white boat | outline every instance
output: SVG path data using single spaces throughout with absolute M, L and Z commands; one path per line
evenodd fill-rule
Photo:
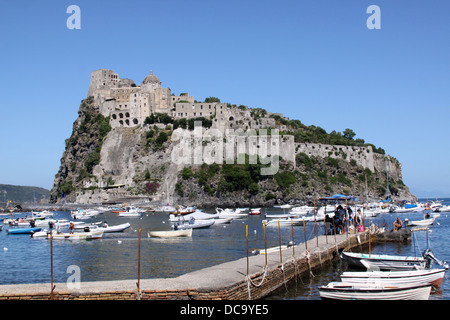
M 39 218 L 44 217 L 53 217 L 54 213 L 47 210 L 42 210 L 44 211 L 32 211 L 32 216 L 35 217 Z
M 192 235 L 192 230 L 194 229 L 186 229 L 184 230 L 179 230 L 159 231 L 149 231 L 148 233 L 148 237 L 151 238 L 164 238 L 183 237 L 191 237 Z
M 232 223 L 230 222 L 234 219 L 230 218 L 217 218 L 212 220 L 214 220 L 214 225 L 223 224 L 227 224 Z
M 434 212 L 450 212 L 450 205 L 447 205 L 439 207 L 433 209 Z
M 415 220 L 411 221 L 405 218 L 406 226 L 428 226 L 433 224 L 435 220 L 434 216 L 433 218 L 420 220 Z
M 57 222 L 59 222 L 60 226 L 63 227 L 68 226 L 70 222 L 69 220 L 63 219 L 46 219 L 42 220 L 38 220 L 34 221 L 34 225 L 37 227 L 47 227 L 51 224 L 56 225 Z
M 71 211 L 71 217 L 74 219 L 89 219 L 100 214 L 101 213 L 99 210 L 93 209 L 78 209 L 75 211 Z
M 235 219 L 247 217 L 249 215 L 246 213 L 241 213 L 241 211 L 231 210 L 233 209 L 228 209 L 216 208 L 216 211 L 220 219 L 221 218 L 235 218 Z
M 178 223 L 174 225 L 174 230 L 194 229 L 199 228 L 208 228 L 214 224 L 215 223 L 214 219 L 204 220 L 195 220 L 194 218 L 194 221 L 186 223 Z
M 205 220 L 219 218 L 219 214 L 212 214 L 203 212 L 199 210 L 197 210 L 194 212 L 189 214 L 183 215 L 178 215 L 170 214 L 169 217 L 169 221 L 173 222 L 188 221 L 189 221 L 191 217 L 197 220 Z
M 123 217 L 138 217 L 142 215 L 142 211 L 137 208 L 132 206 L 127 206 L 123 209 L 125 210 L 120 212 L 119 211 L 118 216 Z
M 446 271 L 445 269 L 428 269 L 424 270 L 398 271 L 378 271 L 356 272 L 344 272 L 340 277 L 342 282 L 361 283 L 368 283 L 391 284 L 389 283 L 414 285 L 415 284 L 431 284 L 435 287 L 440 287 Z
M 59 240 L 86 240 L 97 239 L 101 239 L 103 235 L 103 230 L 94 230 L 92 231 L 87 232 L 61 233 L 52 233 L 52 239 Z
M 261 213 L 261 208 L 252 208 L 248 214 L 249 215 L 260 215 Z
M 415 208 L 409 208 L 399 207 L 395 207 L 395 211 L 393 212 L 398 213 L 407 213 L 415 211 Z
M 281 218 L 283 219 L 277 219 L 265 220 L 261 221 L 267 226 L 278 226 L 279 223 L 281 225 L 279 226 L 284 226 L 288 225 L 288 226 L 292 225 L 296 226 L 303 225 L 303 221 L 305 221 L 306 224 L 306 220 L 302 218 L 291 218 L 285 219 Z
M 327 285 L 319 287 L 319 294 L 322 299 L 356 300 L 428 300 L 431 290 L 431 284 L 408 285 L 390 284 L 385 284 L 367 283 L 363 284 L 359 283 L 335 282 L 332 282 Z
M 75 226 L 75 229 L 82 229 L 91 231 L 94 230 L 103 230 L 104 233 L 107 233 L 122 232 L 131 226 L 128 222 L 126 223 L 113 226 L 109 226 L 107 223 L 103 222 L 99 223 L 93 224 L 87 224 Z
M 295 216 L 311 214 L 314 212 L 314 208 L 313 207 L 305 206 L 301 206 L 299 207 L 295 207 L 291 208 L 290 213 L 292 215 L 297 215 Z
M 424 269 L 426 265 L 426 261 L 424 257 L 403 256 L 391 255 L 365 254 L 367 253 L 356 253 L 343 251 L 341 254 L 341 258 L 347 262 L 350 265 L 357 267 L 373 270 L 401 271 L 407 270 Z

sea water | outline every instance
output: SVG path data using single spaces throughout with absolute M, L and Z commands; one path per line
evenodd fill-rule
M 234 220 L 229 224 L 214 225 L 206 229 L 195 229 L 191 238 L 158 239 L 148 238 L 147 231 L 167 230 L 171 228 L 167 213 L 157 212 L 144 214 L 140 217 L 121 217 L 109 212 L 85 221 L 90 222 L 107 221 L 110 226 L 129 222 L 132 226 L 122 233 L 107 234 L 100 240 L 85 241 L 53 240 L 52 244 L 53 260 L 53 281 L 65 283 L 72 276 L 74 266 L 80 270 L 80 281 L 100 281 L 138 279 L 138 236 L 141 229 L 140 274 L 141 279 L 175 277 L 189 272 L 246 256 L 246 228 L 248 228 L 249 250 L 264 248 L 264 230 L 262 221 L 265 213 L 283 213 L 283 209 L 271 208 L 263 209 L 262 216 L 251 216 Z M 0 284 L 51 283 L 51 268 L 50 241 L 42 238 L 32 238 L 28 235 L 11 235 L 7 233 L 8 225 L 0 233 Z M 339 279 L 339 274 L 347 269 L 345 262 L 338 261 L 326 264 L 320 269 L 313 272 L 313 276 L 304 276 L 295 283 L 271 296 L 270 299 L 319 299 L 318 287 Z M 429 245 L 436 257 L 442 260 L 450 261 L 450 254 L 447 243 L 447 238 L 450 234 L 450 213 L 444 212 L 435 222 L 429 234 Z M 387 254 L 410 255 L 419 254 L 427 248 L 426 232 L 418 232 L 414 241 L 407 243 L 395 243 L 377 244 L 370 247 L 373 254 Z M 292 230 L 290 226 L 281 226 L 279 233 L 276 225 L 266 227 L 267 247 L 278 245 L 280 236 L 282 245 L 292 240 Z M 403 219 L 418 220 L 423 219 L 423 213 L 413 213 L 397 214 L 382 214 L 370 220 L 376 224 L 386 223 L 388 229 L 392 229 L 392 222 L 399 216 Z M 314 224 L 309 222 L 304 230 L 302 226 L 294 226 L 294 242 L 304 244 L 305 234 L 308 240 L 314 237 Z M 446 273 L 442 287 L 434 292 L 430 299 L 450 300 L 450 284 Z M 65 211 L 56 211 L 54 219 L 70 219 L 70 213 Z M 445 199 L 444 204 L 450 204 L 450 199 Z M 25 214 L 15 214 L 15 217 L 25 216 Z M 213 213 L 214 209 L 203 211 Z

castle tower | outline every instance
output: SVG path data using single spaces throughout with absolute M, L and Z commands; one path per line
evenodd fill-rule
M 145 91 L 154 91 L 159 88 L 161 88 L 161 83 L 159 79 L 154 75 L 152 71 L 150 71 L 150 73 L 143 81 L 141 85 L 142 89 Z

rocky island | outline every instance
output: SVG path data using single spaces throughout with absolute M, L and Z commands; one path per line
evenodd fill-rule
M 226 103 L 215 97 L 208 97 L 201 103 L 188 93 L 173 94 L 169 88 L 163 88 L 158 78 L 151 72 L 139 86 L 131 79 L 122 79 L 112 70 L 101 69 L 92 72 L 87 99 L 82 99 L 71 137 L 66 140 L 66 145 L 51 193 L 51 202 L 107 203 L 138 200 L 175 204 L 196 205 L 200 207 L 229 206 L 269 206 L 279 203 L 299 203 L 335 193 L 354 195 L 367 200 L 381 200 L 388 196 L 396 200 L 414 200 L 407 186 L 403 183 L 401 163 L 393 157 L 385 154 L 384 150 L 355 137 L 353 130 L 347 129 L 342 133 L 334 131 L 329 133 L 317 126 L 306 126 L 299 120 L 291 120 L 278 113 L 271 113 L 264 109 Z

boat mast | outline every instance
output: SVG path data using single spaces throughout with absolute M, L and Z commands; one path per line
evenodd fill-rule
M 386 169 L 387 183 L 387 193 L 388 195 L 387 200 L 390 200 L 389 182 L 388 168 L 387 161 L 387 157 L 385 160 Z

